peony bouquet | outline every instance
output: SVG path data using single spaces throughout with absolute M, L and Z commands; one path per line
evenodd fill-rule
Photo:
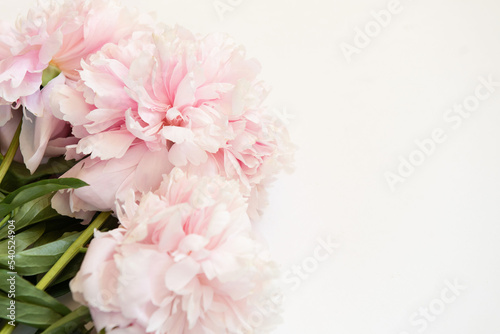
M 223 34 L 199 36 L 179 26 L 172 27 L 157 23 L 153 19 L 110 0 L 89 0 L 41 1 L 14 25 L 0 24 L 0 255 L 0 318 L 4 319 L 0 333 L 11 333 L 19 323 L 38 329 L 37 333 L 164 333 L 173 334 L 268 333 L 277 324 L 277 307 L 271 312 L 263 307 L 270 299 L 275 303 L 277 269 L 253 226 L 266 202 L 266 188 L 278 171 L 289 167 L 293 150 L 285 126 L 271 109 L 263 103 L 270 89 L 259 79 L 260 63 L 247 57 L 243 48 Z M 59 297 L 69 293 L 81 305 L 68 307 Z

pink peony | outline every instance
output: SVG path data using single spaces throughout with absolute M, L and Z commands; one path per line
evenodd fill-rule
M 30 10 L 27 16 L 18 20 L 16 26 L 9 29 L 2 23 L 0 30 L 0 103 L 5 104 L 24 105 L 29 112 L 25 112 L 20 147 L 27 168 L 33 172 L 37 168 L 44 156 L 51 156 L 64 153 L 64 147 L 75 140 L 65 140 L 71 133 L 70 127 L 50 114 L 47 104 L 51 89 L 40 89 L 44 75 L 46 81 L 57 76 L 57 84 L 69 84 L 79 79 L 80 62 L 107 43 L 114 42 L 131 36 L 135 29 L 143 28 L 134 14 L 121 7 L 114 0 L 74 0 L 61 3 L 57 1 L 39 1 L 37 7 Z M 47 145 L 50 140 L 57 140 L 62 148 L 51 153 Z
M 126 152 L 123 157 L 109 160 L 93 159 L 84 159 L 62 176 L 65 177 L 76 177 L 84 180 L 93 186 L 80 188 L 75 190 L 66 190 L 56 193 L 52 199 L 52 207 L 61 214 L 83 219 L 85 224 L 89 222 L 95 211 L 108 211 L 114 207 L 116 199 L 123 200 L 130 191 L 135 190 L 139 196 L 141 192 L 147 192 L 158 187 L 162 180 L 163 175 L 169 173 L 172 167 L 167 158 L 166 149 L 156 152 L 152 152 L 146 149 L 141 145 L 137 145 Z
M 74 135 L 81 140 L 75 145 L 67 148 L 76 155 L 90 155 L 90 159 L 110 160 L 122 158 L 138 144 L 152 153 L 167 149 L 167 158 L 172 165 L 200 175 L 219 175 L 240 181 L 242 192 L 248 197 L 255 195 L 262 186 L 263 182 L 280 169 L 290 146 L 286 132 L 269 110 L 262 105 L 268 91 L 257 77 L 261 67 L 255 60 L 246 58 L 243 48 L 235 44 L 225 36 L 216 34 L 200 39 L 184 29 L 178 27 L 174 29 L 165 28 L 164 32 L 107 45 L 82 64 L 81 83 L 76 89 L 62 88 L 54 102 L 56 116 L 71 123 Z M 74 174 L 80 178 L 92 185 L 83 175 Z
M 68 124 L 57 119 L 51 115 L 47 114 L 36 122 L 33 120 L 34 116 L 25 111 L 24 113 L 19 110 L 13 110 L 10 105 L 0 105 L 0 153 L 5 154 L 12 140 L 14 134 L 24 114 L 24 121 L 21 132 L 20 141 L 20 146 L 23 147 L 24 158 L 19 150 L 15 157 L 16 162 L 24 162 L 29 167 L 35 160 L 38 167 L 38 162 L 45 162 L 49 158 L 63 155 L 66 151 L 66 146 L 75 143 L 75 138 L 70 135 L 71 130 Z M 39 143 L 43 142 L 43 150 L 37 146 L 33 146 L 34 142 L 28 138 L 33 138 Z M 41 131 L 42 126 L 51 131 Z
M 220 177 L 188 177 L 176 167 L 164 180 L 157 191 L 145 194 L 137 205 L 133 195 L 117 210 L 122 227 L 105 233 L 97 232 L 90 246 L 80 270 L 70 285 L 75 300 L 89 306 L 97 331 L 105 328 L 107 333 L 167 333 L 172 334 L 267 333 L 277 312 L 263 312 L 257 307 L 267 300 L 276 272 L 274 265 L 264 255 L 264 249 L 252 236 L 250 221 L 246 213 L 246 204 L 235 181 L 227 181 Z

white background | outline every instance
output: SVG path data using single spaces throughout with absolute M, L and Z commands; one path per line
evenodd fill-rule
M 160 20 L 169 24 L 177 23 L 200 33 L 224 31 L 246 46 L 249 54 L 261 60 L 265 80 L 274 88 L 268 103 L 293 115 L 291 135 L 298 148 L 295 174 L 281 176 L 271 189 L 270 204 L 259 226 L 268 241 L 276 260 L 282 264 L 284 271 L 305 264 L 311 273 L 297 285 L 288 284 L 283 323 L 274 333 L 409 334 L 420 333 L 491 334 L 500 332 L 500 112 L 500 86 L 457 130 L 442 118 L 448 110 L 473 94 L 481 76 L 500 80 L 500 3 L 496 0 L 400 0 L 400 12 L 348 62 L 339 45 L 344 42 L 353 45 L 356 27 L 362 29 L 373 20 L 371 12 L 386 9 L 389 1 L 341 0 L 222 0 L 233 7 L 220 19 L 211 0 L 129 0 L 125 2 L 155 13 Z M 383 174 L 397 171 L 400 156 L 407 158 L 418 148 L 414 141 L 429 138 L 436 127 L 444 130 L 447 139 L 392 192 Z M 409 320 L 420 308 L 438 307 L 447 280 L 467 287 L 433 319 L 417 326 Z M 317 239 L 330 236 L 339 244 L 335 253 L 315 267 L 311 258 L 319 244 Z M 3 1 L 0 16 L 11 20 L 33 2 L 27 0 Z

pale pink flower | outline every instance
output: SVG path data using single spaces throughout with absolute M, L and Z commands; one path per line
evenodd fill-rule
M 119 5 L 117 1 L 111 0 L 98 0 L 50 1 L 44 1 L 39 0 L 38 5 L 31 9 L 26 16 L 18 19 L 16 26 L 7 30 L 4 23 L 1 33 L 0 42 L 0 96 L 8 102 L 13 103 L 22 98 L 22 103 L 28 106 L 30 101 L 38 98 L 32 94 L 39 95 L 43 72 L 51 65 L 63 73 L 66 78 L 73 80 L 79 80 L 78 72 L 81 68 L 80 62 L 107 43 L 116 42 L 131 35 L 140 26 L 135 15 Z M 7 47 L 11 52 L 6 52 Z M 37 110 L 37 105 L 32 107 Z
M 11 56 L 11 48 L 15 43 L 15 39 L 13 35 L 9 34 L 11 28 L 10 27 L 7 22 L 0 21 L 0 62 L 1 62 Z M 11 103 L 3 99 L 3 98 L 0 94 L 0 105 L 10 105 Z M 0 126 L 2 124 L 0 119 Z
M 51 115 L 47 114 L 36 122 L 32 120 L 35 118 L 31 113 L 24 112 L 24 121 L 21 132 L 20 143 L 24 149 L 24 158 L 20 151 L 16 153 L 15 160 L 19 162 L 25 162 L 26 165 L 30 165 L 34 161 L 46 163 L 49 158 L 63 155 L 66 151 L 66 146 L 73 144 L 77 141 L 71 134 L 71 129 L 68 124 L 55 118 Z M 0 105 L 0 150 L 2 154 L 5 154 L 11 142 L 15 132 L 23 115 L 23 110 L 14 110 L 11 105 Z M 33 146 L 33 141 L 28 138 L 27 134 L 38 142 L 44 144 L 41 146 Z M 51 131 L 41 131 L 42 127 Z M 24 109 L 20 106 L 19 109 Z
M 105 233 L 97 232 L 90 246 L 80 270 L 70 285 L 75 300 L 89 306 L 97 331 L 105 328 L 107 333 L 139 333 L 174 334 L 267 333 L 279 308 L 277 304 L 273 310 L 262 311 L 257 307 L 266 300 L 274 285 L 276 269 L 273 263 L 269 261 L 263 246 L 255 240 L 246 210 L 245 200 L 239 192 L 239 185 L 233 181 L 227 181 L 220 177 L 188 177 L 176 167 L 164 180 L 157 192 L 144 194 L 138 205 L 132 195 L 117 211 L 122 227 Z
M 52 199 L 52 207 L 61 214 L 83 219 L 85 224 L 89 222 L 95 211 L 108 211 L 114 209 L 116 200 L 125 198 L 130 191 L 134 191 L 138 193 L 147 192 L 158 188 L 164 175 L 170 172 L 173 167 L 167 159 L 166 149 L 152 152 L 144 148 L 144 144 L 135 146 L 126 152 L 123 157 L 107 160 L 84 158 L 61 177 L 72 177 L 85 180 L 90 186 L 77 189 L 65 190 L 56 193 Z
M 57 95 L 54 110 L 56 116 L 71 123 L 75 137 L 81 138 L 77 145 L 67 148 L 77 155 L 90 155 L 91 159 L 107 160 L 121 158 L 131 149 L 140 144 L 152 153 L 167 149 L 170 164 L 201 175 L 219 175 L 240 181 L 242 191 L 247 198 L 257 193 L 257 188 L 263 188 L 261 184 L 282 167 L 290 146 L 285 128 L 280 126 L 273 114 L 263 103 L 268 91 L 258 78 L 260 67 L 256 60 L 246 58 L 244 49 L 223 35 L 215 34 L 200 39 L 183 28 L 177 27 L 165 31 L 130 39 L 117 44 L 109 44 L 82 64 L 81 81 L 79 86 L 72 90 L 66 87 Z M 252 199 L 252 212 L 256 212 L 257 200 Z
M 64 144 L 58 154 L 64 153 L 64 145 L 69 144 L 64 138 L 70 134 L 69 126 L 51 116 L 46 102 L 50 93 L 48 87 L 41 88 L 43 75 L 53 68 L 55 77 L 61 71 L 56 84 L 65 84 L 79 79 L 80 62 L 107 43 L 114 42 L 131 36 L 135 29 L 144 27 L 135 15 L 119 5 L 113 0 L 103 0 L 45 1 L 40 0 L 37 6 L 31 9 L 26 16 L 19 19 L 14 27 L 7 29 L 3 23 L 0 34 L 0 103 L 5 104 L 14 104 L 16 108 L 21 104 L 27 108 L 24 116 L 20 147 L 27 168 L 33 172 L 38 166 L 43 158 L 57 153 L 47 151 L 48 141 L 58 139 L 60 144 Z M 66 126 L 65 132 L 60 130 Z

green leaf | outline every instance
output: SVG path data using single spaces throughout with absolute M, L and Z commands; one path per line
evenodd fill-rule
M 69 286 L 70 281 L 74 278 L 80 269 L 84 258 L 85 254 L 81 253 L 76 255 L 61 272 L 45 291 L 55 298 L 59 297 L 71 292 Z
M 52 194 L 48 194 L 30 201 L 19 207 L 15 214 L 12 218 L 15 222 L 15 231 L 18 231 L 30 225 L 32 225 L 45 220 L 59 216 L 59 215 L 56 211 L 52 209 L 51 204 L 51 200 Z M 8 230 L 5 225 L 4 227 L 0 229 L 0 240 L 5 238 L 8 234 Z
M 34 275 L 47 272 L 61 256 L 73 242 L 77 239 L 81 232 L 71 232 L 64 235 L 59 239 L 55 241 L 17 253 L 15 258 L 16 270 L 20 275 Z M 8 263 L 9 259 L 7 255 L 0 255 L 0 267 L 3 268 L 8 269 Z
M 58 260 L 43 277 L 37 284 L 36 287 L 43 290 L 48 287 L 56 279 L 58 275 L 74 257 L 80 253 L 80 249 L 89 242 L 89 241 L 93 236 L 95 230 L 100 228 L 105 224 L 111 213 L 112 212 L 101 212 L 80 234 L 73 244 L 70 245 L 64 253 Z
M 39 178 L 48 176 L 55 175 L 63 174 L 71 168 L 77 163 L 76 160 L 66 160 L 62 155 L 61 157 L 53 158 L 49 159 L 47 163 L 39 166 L 35 172 L 29 176 L 23 174 L 23 179 L 28 179 L 28 182 L 31 182 Z
M 0 289 L 9 295 L 10 283 L 7 279 L 11 277 L 15 277 L 15 300 L 35 305 L 43 306 L 51 309 L 61 315 L 64 316 L 72 312 L 67 307 L 45 292 L 38 289 L 29 282 L 18 275 L 14 274 L 15 275 L 10 274 L 7 270 L 0 269 Z
M 6 215 L 16 208 L 30 201 L 42 196 L 59 190 L 71 188 L 78 188 L 89 185 L 82 181 L 74 178 L 62 178 L 60 179 L 54 179 L 44 180 L 26 185 L 10 193 L 0 204 L 0 217 Z
M 50 158 L 47 163 L 40 165 L 32 175 L 23 163 L 13 161 L 4 179 L 1 184 L 1 189 L 11 192 L 20 187 L 46 177 L 54 175 L 60 175 L 64 173 L 76 164 L 75 160 L 66 161 L 64 157 Z
M 51 285 L 55 285 L 71 279 L 76 276 L 81 267 L 81 265 L 85 256 L 85 254 L 81 253 L 77 255 L 76 255 L 61 272 L 57 277 L 57 279 Z
M 65 232 L 55 231 L 51 231 L 46 233 L 43 236 L 35 242 L 34 247 L 38 247 L 55 241 L 61 237 L 64 233 Z
M 26 183 L 30 183 L 40 178 L 64 173 L 76 164 L 75 160 L 66 161 L 64 157 L 50 158 L 47 163 L 40 165 L 37 169 L 32 175 L 23 163 L 13 162 L 9 171 L 17 178 L 22 179 Z
M 69 280 L 53 285 L 49 286 L 46 290 L 49 294 L 55 298 L 58 298 L 63 296 L 69 293 L 71 293 L 70 287 L 69 286 L 70 280 Z
M 18 253 L 24 250 L 35 242 L 41 237 L 45 230 L 45 223 L 41 223 L 37 225 L 18 234 L 13 234 L 12 239 L 8 238 L 0 242 L 0 255 L 8 254 L 8 247 L 14 245 L 15 247 L 15 252 Z
M 16 322 L 28 325 L 37 328 L 46 328 L 62 318 L 62 316 L 49 308 L 43 306 L 35 305 L 26 302 L 16 301 L 15 304 L 15 308 Z M 0 294 L 0 309 L 5 311 L 0 312 L 0 318 L 11 320 L 7 318 L 7 309 L 11 304 L 11 299 L 4 294 Z
M 78 329 L 82 327 L 87 323 L 91 321 L 91 316 L 88 308 L 84 306 L 81 306 L 66 316 L 60 319 L 45 330 L 42 334 L 65 334 L 72 333 Z
M 42 237 L 35 242 L 32 247 L 36 247 L 55 241 L 61 237 L 64 233 L 71 232 L 79 232 L 85 229 L 85 225 L 82 225 L 79 220 L 63 216 L 58 217 L 45 222 L 47 224 L 46 229 Z

